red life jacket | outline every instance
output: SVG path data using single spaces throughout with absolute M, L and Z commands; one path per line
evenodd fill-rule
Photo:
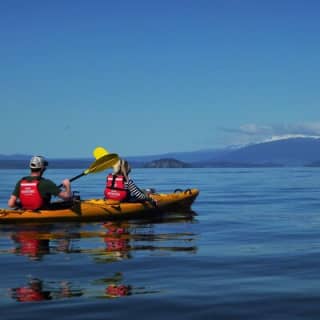
M 31 181 L 24 178 L 23 178 L 20 183 L 20 190 L 19 197 L 22 207 L 23 208 L 29 210 L 36 210 L 40 208 L 44 205 L 44 201 L 40 193 L 38 187 L 39 182 L 40 184 L 40 180 L 31 180 Z
M 128 190 L 125 184 L 125 180 L 124 176 L 120 175 L 116 175 L 110 174 L 107 176 L 106 183 L 106 187 L 104 191 L 105 198 L 120 201 L 122 201 L 126 199 L 128 195 Z
M 21 302 L 25 302 L 38 301 L 47 300 L 47 299 L 44 293 L 38 290 L 36 290 L 32 288 L 26 287 L 21 287 L 23 288 L 19 288 L 15 289 L 15 294 L 17 301 Z

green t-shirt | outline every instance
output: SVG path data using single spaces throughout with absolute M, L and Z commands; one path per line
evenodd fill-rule
M 48 179 L 42 178 L 41 176 L 38 186 L 39 191 L 45 202 L 45 203 L 49 203 L 51 199 L 51 196 L 58 196 L 58 195 L 61 191 L 55 183 Z M 32 181 L 38 179 L 38 177 L 29 176 L 23 178 L 18 181 L 13 192 L 13 196 L 19 197 L 20 189 L 20 184 L 22 180 Z

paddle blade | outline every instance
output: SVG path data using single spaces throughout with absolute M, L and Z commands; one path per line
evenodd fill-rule
M 111 154 L 107 154 L 98 159 L 91 164 L 89 168 L 84 171 L 84 174 L 95 173 L 97 173 L 105 170 L 112 167 L 118 162 L 119 158 L 118 154 L 112 153 Z
M 109 152 L 107 149 L 106 149 L 102 147 L 98 147 L 94 149 L 93 154 L 93 155 L 97 160 L 110 153 Z

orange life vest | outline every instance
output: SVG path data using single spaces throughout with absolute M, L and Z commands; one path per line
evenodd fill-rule
M 105 198 L 114 200 L 121 201 L 125 200 L 128 196 L 128 190 L 125 184 L 125 180 L 124 176 L 120 175 L 116 175 L 110 174 L 107 176 L 106 183 L 106 187 L 104 191 Z
M 31 181 L 24 178 L 23 178 L 20 183 L 20 189 L 19 198 L 23 209 L 32 210 L 36 210 L 40 208 L 44 205 L 44 201 L 39 191 L 38 186 L 40 182 L 40 180 L 33 180 Z

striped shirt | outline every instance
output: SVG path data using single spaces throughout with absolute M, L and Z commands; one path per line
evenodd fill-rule
M 125 184 L 129 191 L 130 195 L 130 201 L 145 201 L 148 199 L 146 195 L 139 189 L 133 181 L 133 180 L 129 178 L 129 181 L 125 183 Z

